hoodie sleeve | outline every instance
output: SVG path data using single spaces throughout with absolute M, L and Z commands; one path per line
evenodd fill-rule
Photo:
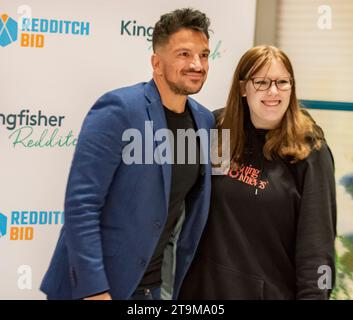
M 336 233 L 336 197 L 334 173 L 334 161 L 330 150 L 324 142 L 321 149 L 312 151 L 309 157 L 298 164 L 298 174 L 300 181 L 302 193 L 297 220 L 296 249 L 296 284 L 297 288 L 296 295 L 296 299 L 328 299 L 335 281 L 335 262 L 334 244 Z

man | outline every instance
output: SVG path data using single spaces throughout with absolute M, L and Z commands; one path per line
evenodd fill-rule
M 198 141 L 200 148 L 195 148 L 197 162 L 182 164 L 158 163 L 158 154 L 152 163 L 145 161 L 141 164 L 124 161 L 130 154 L 125 134 L 130 129 L 137 129 L 142 135 L 141 141 L 148 146 L 150 135 L 146 133 L 146 123 L 151 126 L 154 133 L 161 129 L 170 129 L 175 134 L 178 129 L 190 130 L 211 129 L 214 119 L 210 112 L 187 95 L 198 93 L 207 77 L 209 48 L 208 19 L 202 12 L 190 9 L 182 9 L 163 15 L 155 26 L 153 36 L 153 54 L 151 59 L 153 70 L 153 80 L 107 93 L 98 100 L 85 119 L 76 149 L 68 182 L 65 203 L 65 223 L 51 262 L 40 289 L 51 299 L 160 299 L 161 287 L 170 289 L 170 297 L 175 298 L 194 254 L 207 218 L 210 193 L 210 161 L 203 165 L 200 160 L 208 149 L 208 142 Z M 175 160 L 178 152 L 175 144 L 169 141 Z M 152 143 L 155 152 L 161 142 L 155 139 Z M 151 156 L 145 152 L 144 161 Z M 171 257 L 175 257 L 175 261 L 166 261 Z M 171 251 L 170 242 L 175 243 Z

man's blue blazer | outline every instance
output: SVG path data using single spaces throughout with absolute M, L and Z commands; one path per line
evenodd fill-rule
M 167 127 L 165 116 L 159 93 L 153 80 L 112 91 L 104 95 L 97 101 L 88 114 L 83 124 L 75 151 L 67 187 L 65 201 L 65 222 L 48 269 L 42 282 L 41 289 L 50 299 L 78 299 L 108 290 L 113 299 L 129 299 L 142 278 L 155 249 L 167 218 L 171 181 L 171 164 L 127 164 L 122 160 L 124 147 L 130 142 L 122 140 L 124 130 L 133 128 L 141 131 L 144 145 L 145 121 L 153 121 L 153 132 Z M 192 260 L 207 219 L 210 199 L 211 180 L 211 167 L 208 154 L 209 146 L 208 142 L 203 141 L 200 146 L 207 163 L 202 168 L 198 182 L 185 198 L 185 220 L 177 242 L 175 276 L 173 290 L 173 299 L 177 297 L 180 286 Z M 188 103 L 198 129 L 211 129 L 215 123 L 212 113 L 189 97 Z M 155 147 L 161 142 L 155 142 Z

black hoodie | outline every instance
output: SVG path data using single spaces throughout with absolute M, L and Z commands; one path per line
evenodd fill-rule
M 320 150 L 313 150 L 307 158 L 294 164 L 282 159 L 270 161 L 264 158 L 262 151 L 267 131 L 254 128 L 250 120 L 246 120 L 245 127 L 248 142 L 246 146 L 247 153 L 245 165 L 239 170 L 230 172 L 226 175 L 212 177 L 212 194 L 209 218 L 194 260 L 185 278 L 179 295 L 179 299 L 327 299 L 334 282 L 335 271 L 334 260 L 334 241 L 336 233 L 336 210 L 334 168 L 333 158 L 327 145 L 324 141 Z

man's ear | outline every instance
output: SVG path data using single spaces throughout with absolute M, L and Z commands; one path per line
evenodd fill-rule
M 246 87 L 246 82 L 242 80 L 240 80 L 240 87 L 241 95 L 242 97 L 246 97 L 246 92 L 245 85 Z
M 160 67 L 161 61 L 160 57 L 157 53 L 153 53 L 151 57 L 151 63 L 153 70 L 157 75 L 161 75 L 161 72 Z

